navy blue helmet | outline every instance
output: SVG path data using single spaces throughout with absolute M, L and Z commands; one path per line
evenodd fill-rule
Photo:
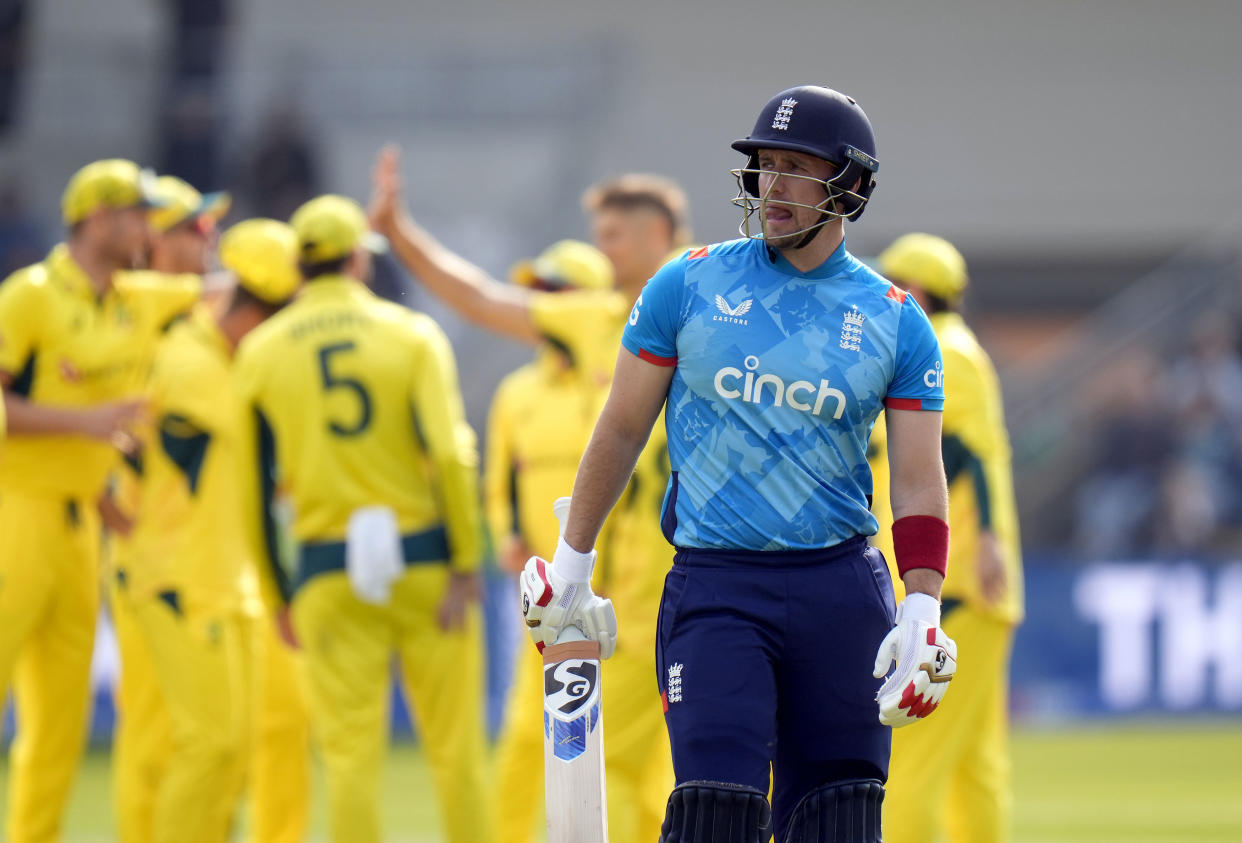
M 823 183 L 828 193 L 826 202 L 817 208 L 825 217 L 819 225 L 835 218 L 858 219 L 875 186 L 875 174 L 878 169 L 874 135 L 868 116 L 853 98 L 827 87 L 806 85 L 788 89 L 772 97 L 764 106 L 750 135 L 733 143 L 732 148 L 750 156 L 746 166 L 732 171 L 739 183 L 739 196 L 733 201 L 748 210 L 742 226 L 747 227 L 750 215 L 759 209 L 759 182 L 758 151 L 762 149 L 790 150 L 805 153 L 835 164 L 839 170 Z

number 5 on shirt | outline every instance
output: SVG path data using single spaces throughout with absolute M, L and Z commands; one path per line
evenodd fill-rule
M 325 391 L 342 390 L 351 396 L 358 405 L 356 419 L 348 424 L 336 419 L 329 420 L 329 430 L 337 436 L 348 437 L 363 433 L 370 426 L 372 414 L 372 403 L 370 395 L 361 382 L 354 378 L 343 376 L 333 370 L 334 358 L 340 354 L 354 351 L 357 346 L 354 342 L 348 341 L 323 346 L 318 351 L 321 380 Z

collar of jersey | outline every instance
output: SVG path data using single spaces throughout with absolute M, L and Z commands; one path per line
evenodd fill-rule
M 573 369 L 571 365 L 565 365 L 565 354 L 550 344 L 545 342 L 538 347 L 535 361 L 536 365 L 543 374 L 550 379 L 572 375 Z
M 844 238 L 841 243 L 834 251 L 822 264 L 809 271 L 804 272 L 793 265 L 777 250 L 773 248 L 765 249 L 773 267 L 784 274 L 792 276 L 816 280 L 822 280 L 832 278 L 843 273 L 852 259 L 845 248 Z
M 943 311 L 927 316 L 935 334 L 940 335 L 942 331 L 965 325 L 965 321 L 961 314 L 953 311 Z
M 191 324 L 194 328 L 212 348 L 227 357 L 233 355 L 228 339 L 220 328 L 218 322 L 208 306 L 200 304 L 193 309 L 188 317 Z
M 50 276 L 60 285 L 75 295 L 93 300 L 97 297 L 95 291 L 89 278 L 81 267 L 73 258 L 69 252 L 67 244 L 61 243 L 53 248 L 46 261 Z
M 343 275 L 323 275 L 305 283 L 301 295 L 306 296 L 318 293 L 325 294 L 338 294 L 368 289 L 364 284 L 351 276 Z

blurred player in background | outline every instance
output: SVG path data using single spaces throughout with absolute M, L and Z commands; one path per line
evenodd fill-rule
M 248 337 L 236 361 L 242 416 L 252 431 L 244 438 L 259 450 L 242 485 L 252 543 L 271 566 L 291 604 L 293 626 L 303 648 L 313 727 L 328 779 L 331 840 L 364 843 L 379 841 L 378 792 L 387 736 L 391 657 L 399 656 L 405 688 L 439 791 L 446 841 L 471 843 L 493 839 L 483 715 L 483 654 L 477 578 L 483 550 L 475 438 L 465 420 L 451 347 L 431 318 L 377 299 L 366 287 L 376 240 L 360 206 L 341 196 L 323 196 L 303 205 L 293 216 L 305 286 L 299 299 Z M 293 537 L 299 544 L 297 569 L 290 583 L 280 568 L 268 512 L 276 483 L 287 489 L 294 509 Z
M 106 531 L 105 556 L 110 609 L 121 661 L 121 671 L 115 694 L 117 718 L 113 734 L 112 781 L 114 813 L 119 838 L 127 843 L 146 843 L 153 839 L 155 800 L 166 768 L 172 741 L 171 722 L 159 691 L 149 653 L 134 620 L 128 582 L 144 573 L 133 568 L 129 535 L 136 510 L 144 461 L 142 450 L 133 450 L 118 464 L 113 483 L 116 490 L 100 499 L 100 509 Z M 138 278 L 157 286 L 166 275 L 173 284 L 195 283 L 194 279 L 178 276 L 204 276 L 219 220 L 226 214 L 230 203 L 228 194 L 203 194 L 179 178 L 162 175 L 151 184 L 152 199 L 158 205 L 147 214 L 150 228 L 149 268 L 126 274 L 128 278 Z M 143 338 L 139 352 L 140 364 L 134 372 L 135 388 L 145 387 L 150 361 L 167 324 L 157 333 Z
M 669 843 L 764 839 L 773 830 L 781 843 L 877 842 L 891 726 L 912 722 L 933 710 L 951 674 L 953 646 L 940 629 L 938 596 L 947 553 L 946 498 L 938 445 L 942 390 L 924 379 L 940 363 L 935 337 L 917 304 L 851 257 L 844 247 L 844 221 L 860 215 L 874 186 L 875 148 L 870 122 L 854 100 L 828 88 L 804 86 L 781 92 L 764 106 L 750 136 L 732 145 L 749 159 L 737 172 L 746 221 L 760 213 L 762 234 L 691 251 L 664 266 L 645 287 L 629 318 L 611 392 L 577 475 L 568 523 L 551 565 L 532 558 L 522 576 L 522 601 L 535 642 L 552 642 L 568 623 L 603 642 L 608 631 L 590 587 L 596 540 L 666 399 L 672 473 L 662 515 L 665 532 L 679 549 L 664 588 L 656 657 L 678 785 L 669 797 L 662 839 Z M 900 567 L 911 593 L 895 616 L 885 564 L 864 539 L 875 530 L 864 444 L 883 403 L 893 407 L 894 479 Z M 766 805 L 770 774 L 774 806 Z M 894 660 L 899 670 L 882 684 Z
M 490 408 L 485 452 L 484 495 L 489 526 L 498 549 L 501 568 L 511 574 L 519 573 L 529 557 L 555 547 L 558 527 L 547 503 L 572 486 L 573 476 L 599 409 L 601 389 L 579 371 L 573 353 L 564 345 L 548 339 L 537 347 L 535 360 L 508 375 L 499 385 Z M 523 843 L 535 839 L 536 818 L 542 816 L 543 791 L 541 722 L 544 703 L 542 660 L 535 647 L 520 647 L 505 707 L 505 719 L 498 743 L 495 803 L 500 843 Z M 604 255 L 588 244 L 567 240 L 554 244 L 532 261 L 524 261 L 513 267 L 512 280 L 523 287 L 552 294 L 581 290 L 611 290 L 612 266 Z
M 959 312 L 968 281 L 964 258 L 949 242 L 929 234 L 910 234 L 896 240 L 877 258 L 880 273 L 915 297 L 928 314 L 943 353 L 945 397 L 941 446 L 949 485 L 950 561 L 942 598 L 942 614 L 968 657 L 955 678 L 955 691 L 928 725 L 895 733 L 884 819 L 884 839 L 893 843 L 916 843 L 943 838 L 956 843 L 989 843 L 1010 839 L 1011 781 L 1007 715 L 1009 654 L 1014 631 L 1023 614 L 1023 583 L 1009 441 L 1004 422 L 1001 389 L 991 361 Z M 876 543 L 893 559 L 884 525 L 890 522 L 883 424 L 877 424 L 872 465 L 876 477 L 875 512 L 882 525 Z M 903 595 L 902 585 L 894 581 L 899 600 Z
M 128 594 L 136 622 L 153 665 L 163 701 L 172 721 L 171 751 L 159 788 L 153 826 L 155 843 L 222 843 L 228 838 L 249 759 L 256 622 L 261 613 L 253 559 L 247 555 L 237 497 L 239 458 L 231 371 L 233 354 L 243 338 L 291 298 L 299 286 L 297 239 L 289 225 L 271 220 L 247 220 L 226 231 L 220 242 L 220 264 L 234 276 L 236 286 L 218 317 L 203 303 L 161 342 L 153 362 L 148 392 L 154 428 L 143 457 L 144 472 L 131 547 Z
M 0 384 L 4 389 L 10 435 L 0 458 L 0 601 L 0 689 L 13 677 L 19 728 L 13 747 L 5 838 L 13 843 L 58 840 L 62 814 L 83 746 L 89 701 L 89 674 L 99 597 L 100 518 L 95 508 L 121 448 L 132 449 L 144 402 L 136 396 L 152 341 L 176 314 L 187 311 L 202 293 L 196 277 L 159 280 L 118 274 L 141 265 L 147 252 L 149 184 L 134 162 L 112 158 L 87 165 L 71 177 L 61 204 L 68 237 L 42 262 L 17 272 L 0 286 Z
M 472 322 L 497 333 L 533 345 L 552 340 L 570 350 L 579 371 L 603 399 L 615 365 L 625 318 L 647 279 L 689 238 L 684 194 L 674 183 L 656 176 L 634 174 L 601 183 L 587 192 L 583 207 L 590 213 L 595 243 L 614 265 L 615 291 L 583 290 L 552 294 L 502 283 L 443 246 L 411 218 L 400 196 L 399 162 L 394 148 L 383 151 L 377 165 L 373 217 L 409 270 L 431 291 Z M 619 549 L 609 558 L 626 560 L 625 566 L 604 566 L 596 583 L 628 625 L 610 662 L 604 687 L 604 747 L 607 778 L 610 839 L 615 843 L 655 838 L 671 773 L 668 747 L 659 704 L 651 680 L 655 669 L 653 633 L 661 583 L 671 563 L 671 549 L 659 530 L 658 509 L 668 477 L 667 442 L 662 432 L 652 436 L 637 465 L 624 500 L 611 521 L 606 541 Z M 554 495 L 532 514 L 537 518 L 548 518 Z M 515 833 L 529 833 L 522 825 Z

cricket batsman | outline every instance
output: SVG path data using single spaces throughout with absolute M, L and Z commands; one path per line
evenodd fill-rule
M 145 404 L 136 394 L 145 365 L 144 350 L 176 314 L 187 311 L 202 292 L 197 278 L 157 282 L 118 274 L 141 265 L 147 251 L 150 184 L 133 162 L 111 158 L 86 165 L 71 178 L 61 202 L 67 237 L 42 262 L 20 270 L 0 285 L 0 384 L 3 388 L 9 435 L 0 458 L 0 581 L 0 697 L 12 679 L 20 728 L 11 751 L 11 777 L 7 797 L 6 840 L 17 843 L 59 840 L 60 823 L 86 735 L 89 675 L 99 597 L 100 517 L 95 507 L 122 448 L 132 449 Z
M 615 290 L 572 290 L 556 294 L 502 283 L 441 244 L 411 218 L 401 199 L 396 150 L 382 152 L 375 171 L 376 189 L 371 214 L 409 270 L 433 293 L 471 321 L 494 332 L 533 345 L 552 340 L 571 351 L 578 371 L 599 391 L 601 404 L 611 377 L 627 316 L 644 283 L 689 235 L 684 195 L 675 184 L 657 176 L 630 174 L 595 185 L 584 196 L 584 207 L 591 219 L 594 241 L 614 266 Z M 671 549 L 658 527 L 658 509 L 668 477 L 667 447 L 662 432 L 652 436 L 632 476 L 630 490 L 615 511 L 608 533 L 623 551 L 609 558 L 630 560 L 628 566 L 602 566 L 597 584 L 614 602 L 616 613 L 627 621 L 627 634 L 618 640 L 603 687 L 604 735 L 609 834 L 613 843 L 651 840 L 658 832 L 665 797 L 672 775 L 659 698 L 651 680 L 654 670 L 654 639 L 647 633 L 654 628 L 660 587 L 671 561 Z M 529 840 L 529 825 L 524 817 L 504 832 L 514 840 Z M 543 502 L 533 514 L 545 518 L 559 494 Z
M 590 585 L 600 528 L 622 492 L 660 410 L 665 408 L 671 472 L 660 522 L 677 551 L 665 584 L 656 635 L 656 660 L 676 778 L 661 833 L 664 843 L 775 839 L 784 843 L 870 843 L 878 840 L 892 729 L 934 712 L 953 673 L 957 648 L 940 627 L 939 594 L 948 552 L 947 500 L 940 454 L 940 354 L 931 326 L 917 302 L 856 260 L 844 247 L 844 220 L 859 218 L 873 193 L 878 165 L 871 122 L 854 99 L 825 87 L 806 85 L 780 92 L 764 105 L 750 135 L 732 144 L 747 160 L 736 171 L 745 238 L 695 249 L 667 264 L 646 284 L 629 317 L 609 397 L 578 471 L 568 523 L 551 563 L 532 558 L 521 577 L 523 604 L 535 643 L 550 643 L 570 624 L 606 648 L 613 621 Z M 865 444 L 883 406 L 890 408 L 895 557 L 908 597 L 896 608 L 884 560 L 865 540 L 876 530 Z
M 943 353 L 945 398 L 941 447 L 949 486 L 949 522 L 953 538 L 942 599 L 942 617 L 953 625 L 954 635 L 969 656 L 955 677 L 956 691 L 930 723 L 894 735 L 884 823 L 885 840 L 894 843 L 919 843 L 934 838 L 960 843 L 997 843 L 1010 839 L 1011 781 L 1007 710 L 1009 657 L 1014 631 L 1023 616 L 1023 580 L 1009 441 L 1004 422 L 1001 388 L 992 362 L 959 312 L 968 283 L 965 260 L 954 246 L 940 237 L 915 232 L 895 240 L 878 258 L 879 271 L 918 300 L 929 316 Z M 876 513 L 882 524 L 889 522 L 887 490 L 876 484 Z M 877 480 L 886 476 L 887 453 L 881 444 L 872 463 Z
M 291 602 L 292 625 L 301 644 L 308 684 L 312 726 L 328 779 L 330 839 L 358 843 L 379 842 L 378 789 L 387 736 L 391 659 L 395 654 L 434 776 L 447 840 L 458 843 L 494 840 L 485 765 L 481 618 L 476 596 L 482 541 L 475 437 L 466 423 L 451 347 L 431 318 L 381 300 L 368 290 L 372 249 L 381 246 L 358 203 L 341 196 L 322 196 L 303 205 L 292 217 L 305 285 L 297 300 L 252 333 L 241 346 L 236 365 L 240 411 L 252 451 L 242 489 L 249 540 Z M 281 569 L 270 505 L 276 485 L 287 490 L 295 513 L 291 533 L 300 548 L 292 576 Z

